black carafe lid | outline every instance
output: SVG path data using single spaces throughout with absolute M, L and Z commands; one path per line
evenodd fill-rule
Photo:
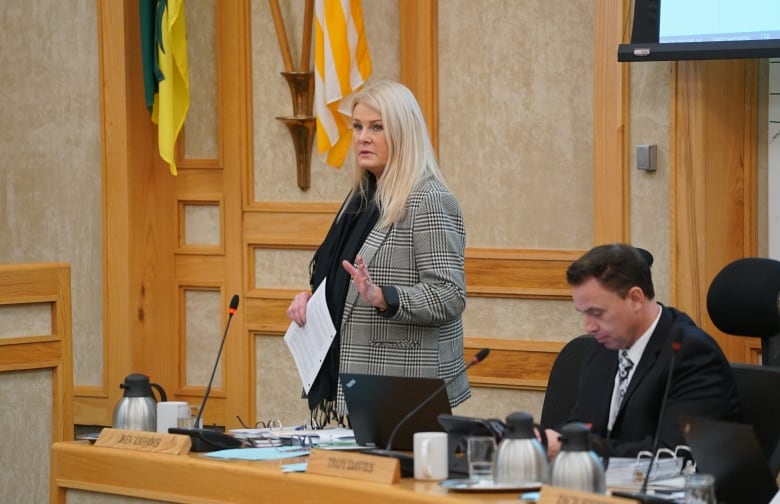
M 507 416 L 506 421 L 507 427 L 503 435 L 504 439 L 530 439 L 535 438 L 533 418 L 531 415 L 525 412 L 514 412 Z
M 149 377 L 144 374 L 136 373 L 127 376 L 123 384 L 120 385 L 120 388 L 124 389 L 124 397 L 152 397 L 152 394 Z
M 591 433 L 589 428 L 585 423 L 575 422 L 564 425 L 561 429 L 561 450 L 566 451 L 592 451 L 592 446 Z

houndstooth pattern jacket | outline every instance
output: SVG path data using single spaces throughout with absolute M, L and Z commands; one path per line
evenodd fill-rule
M 376 308 L 362 301 L 354 284 L 350 283 L 341 324 L 340 372 L 398 376 L 454 379 L 447 390 L 451 405 L 455 406 L 470 397 L 468 378 L 464 370 L 462 313 L 466 303 L 464 266 L 465 230 L 461 210 L 455 198 L 447 188 L 434 179 L 429 179 L 409 195 L 404 221 L 383 230 L 377 226 L 370 232 L 359 253 L 366 263 L 373 282 L 380 287 L 393 286 L 398 290 L 400 304 L 397 312 L 391 316 L 380 315 Z M 337 408 L 341 412 L 346 410 L 340 383 Z

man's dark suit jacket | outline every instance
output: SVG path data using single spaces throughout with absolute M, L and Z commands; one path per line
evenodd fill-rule
M 677 422 L 679 415 L 703 416 L 720 419 L 737 421 L 740 416 L 740 404 L 735 382 L 730 365 L 715 340 L 695 325 L 687 315 L 673 308 L 663 307 L 661 317 L 634 372 L 611 433 L 607 428 L 615 374 L 617 370 L 618 352 L 598 344 L 586 359 L 582 369 L 578 398 L 569 421 L 578 421 L 591 424 L 593 433 L 597 435 L 595 442 L 598 450 L 609 456 L 635 456 L 640 450 L 651 450 L 658 423 L 658 418 L 673 352 L 672 343 L 676 334 L 681 333 L 681 346 L 675 358 L 673 373 L 664 415 L 662 419 L 658 447 L 674 448 L 685 443 Z

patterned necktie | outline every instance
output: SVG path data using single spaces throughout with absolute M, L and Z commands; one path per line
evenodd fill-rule
M 618 375 L 619 381 L 619 386 L 618 409 L 622 403 L 622 401 L 629 383 L 629 374 L 634 364 L 629 357 L 627 350 L 620 350 L 619 355 Z

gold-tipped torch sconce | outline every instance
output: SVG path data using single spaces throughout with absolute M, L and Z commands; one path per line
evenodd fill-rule
M 297 172 L 297 184 L 301 190 L 306 191 L 310 186 L 311 156 L 316 128 L 316 122 L 313 112 L 314 86 L 314 74 L 310 70 L 311 39 L 313 16 L 313 0 L 306 0 L 304 14 L 304 25 L 299 72 L 294 70 L 290 49 L 278 0 L 269 0 L 269 5 L 271 10 L 285 68 L 285 71 L 281 73 L 287 81 L 291 95 L 293 107 L 293 115 L 275 117 L 286 125 L 291 135 L 295 152 Z
M 292 138 L 296 158 L 297 176 L 297 183 L 300 189 L 306 191 L 310 187 L 311 157 L 316 129 L 316 122 L 313 113 L 314 77 L 313 72 L 281 72 L 288 83 L 291 94 L 294 116 L 281 116 L 275 117 L 286 125 Z

